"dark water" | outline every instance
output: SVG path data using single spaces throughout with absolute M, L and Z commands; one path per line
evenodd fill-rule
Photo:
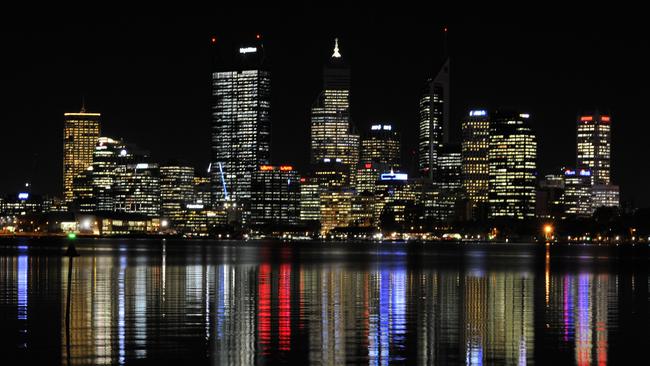
M 69 329 L 66 325 L 69 260 L 61 256 L 63 241 L 0 241 L 0 352 L 5 364 L 180 364 L 326 364 L 494 364 L 498 365 L 543 364 L 568 365 L 650 364 L 650 312 L 648 260 L 647 248 L 612 248 L 584 246 L 565 248 L 536 245 L 402 245 L 205 242 L 141 240 L 76 240 L 80 256 L 72 262 Z

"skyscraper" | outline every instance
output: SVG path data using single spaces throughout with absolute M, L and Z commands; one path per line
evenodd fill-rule
M 113 191 L 116 178 L 118 171 L 118 167 L 133 163 L 135 158 L 133 149 L 127 146 L 124 142 L 108 137 L 100 137 L 93 153 L 93 167 L 92 174 L 93 198 L 96 204 L 95 209 L 99 211 L 114 211 L 115 207 L 114 191 Z
M 536 160 L 537 150 L 536 137 L 531 127 L 528 114 L 509 111 L 498 111 L 492 115 L 490 130 L 489 163 L 489 194 L 490 218 L 502 217 L 520 219 L 534 218 L 535 214 L 536 184 Z
M 161 196 L 160 187 L 159 168 L 157 164 L 149 163 L 135 163 L 137 164 L 119 165 L 114 185 L 115 203 L 115 211 L 120 212 L 142 214 L 154 218 L 159 218 L 161 211 Z
M 590 170 L 582 169 L 578 170 L 572 169 L 565 169 L 564 174 L 564 200 L 565 211 L 567 215 L 573 215 L 579 217 L 589 217 L 593 212 L 591 192 L 591 181 L 592 173 Z
M 237 51 L 236 60 L 230 66 L 221 61 L 212 75 L 212 152 L 211 177 L 214 199 L 213 204 L 217 205 L 230 201 L 243 207 L 243 221 L 245 221 L 249 211 L 248 207 L 251 194 L 252 177 L 260 165 L 268 164 L 270 157 L 270 136 L 271 130 L 270 107 L 270 73 L 265 67 L 263 45 L 258 34 L 256 43 L 243 45 Z
M 323 89 L 317 98 L 311 110 L 311 157 L 312 165 L 326 160 L 342 162 L 353 172 L 359 159 L 359 135 L 354 133 L 350 119 L 350 70 L 339 51 L 338 39 L 335 39 L 334 51 L 323 71 Z
M 474 206 L 488 203 L 489 176 L 489 141 L 490 135 L 489 116 L 487 110 L 471 110 L 468 117 L 462 122 L 462 164 L 463 186 L 467 197 Z
M 92 165 L 93 154 L 100 132 L 100 113 L 87 113 L 83 107 L 79 113 L 64 113 L 63 174 L 63 180 L 64 198 L 66 203 L 72 202 L 74 198 L 73 190 L 74 178 L 83 173 Z
M 434 186 L 438 194 L 438 198 L 434 203 L 434 216 L 438 221 L 445 222 L 453 221 L 455 215 L 456 203 L 461 198 L 462 182 L 461 165 L 462 167 L 461 148 L 458 144 L 444 144 L 439 148 L 438 162 L 438 166 L 434 180 Z
M 418 167 L 421 175 L 433 178 L 436 167 L 439 146 L 443 143 L 449 141 L 450 127 L 449 128 L 450 111 L 449 113 L 450 99 L 449 66 L 450 60 L 446 59 L 438 73 L 434 78 L 427 80 L 419 102 L 419 116 Z
M 360 164 L 373 163 L 386 164 L 391 170 L 400 171 L 400 141 L 399 134 L 391 124 L 373 124 L 367 137 L 363 138 L 361 142 L 361 153 Z
M 168 219 L 172 228 L 177 228 L 183 224 L 183 220 L 185 213 L 186 205 L 194 203 L 195 192 L 194 191 L 194 168 L 191 166 L 187 166 L 175 163 L 170 163 L 160 167 L 160 182 L 161 202 L 162 216 Z
M 288 165 L 273 166 L 271 165 L 262 165 L 255 174 L 253 180 L 251 203 L 251 218 L 250 223 L 253 225 L 281 225 L 296 224 L 300 217 L 300 197 L 301 193 L 300 180 L 297 172 L 292 166 Z
M 597 111 L 594 113 L 580 116 L 577 123 L 577 168 L 591 170 L 592 174 L 592 184 L 607 185 L 611 184 L 610 178 L 611 158 L 611 120 L 610 116 L 601 114 Z

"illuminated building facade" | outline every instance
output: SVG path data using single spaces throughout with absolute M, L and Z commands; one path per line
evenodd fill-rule
M 374 193 L 375 191 L 376 184 L 380 177 L 381 173 L 391 170 L 389 166 L 386 164 L 374 162 L 360 162 L 355 179 L 356 183 L 355 184 L 356 191 L 360 194 L 364 192 Z
M 158 164 L 148 163 L 139 163 L 119 166 L 115 181 L 114 189 L 115 199 L 115 211 L 120 212 L 141 214 L 151 217 L 160 217 L 161 211 L 161 199 L 159 169 Z
M 190 166 L 185 166 L 177 164 L 169 164 L 160 167 L 161 212 L 163 217 L 167 219 L 170 227 L 175 228 L 182 224 L 185 209 L 186 205 L 194 202 L 194 168 Z
M 311 160 L 313 164 L 326 161 L 339 161 L 353 170 L 359 160 L 359 135 L 353 133 L 350 118 L 350 70 L 344 61 L 339 51 L 337 38 L 335 42 L 334 52 L 324 69 L 323 76 L 323 89 L 311 109 Z
M 531 127 L 528 114 L 508 111 L 498 111 L 492 115 L 490 124 L 489 173 L 489 217 L 494 218 L 502 217 L 506 218 L 523 219 L 535 218 L 536 183 L 536 160 L 537 150 L 536 137 Z
M 320 214 L 321 218 L 321 234 L 326 234 L 336 227 L 347 227 L 351 220 L 353 191 L 347 189 L 333 189 L 320 193 L 320 206 L 321 210 Z
M 376 221 L 375 214 L 375 194 L 365 191 L 352 197 L 351 202 L 351 225 L 359 227 L 368 227 L 373 226 Z
M 592 184 L 607 185 L 611 184 L 611 177 L 610 173 L 611 165 L 611 120 L 610 116 L 601 114 L 597 111 L 593 114 L 580 116 L 577 123 L 577 168 L 590 170 L 592 174 L 591 180 Z
M 63 174 L 63 180 L 64 198 L 66 203 L 72 202 L 74 198 L 73 191 L 74 178 L 83 173 L 92 165 L 93 153 L 96 144 L 100 134 L 100 113 L 87 113 L 83 107 L 81 111 L 77 113 L 64 113 Z
M 375 192 L 374 225 L 380 227 L 382 215 L 390 214 L 396 222 L 404 222 L 404 210 L 408 203 L 414 204 L 415 200 L 415 194 L 408 182 L 408 175 L 404 173 L 397 173 L 389 172 L 387 173 L 382 173 L 377 183 Z
M 317 180 L 310 177 L 302 177 L 300 180 L 300 220 L 304 222 L 311 222 L 320 221 L 320 186 Z
M 539 186 L 536 192 L 536 217 L 544 219 L 560 219 L 565 217 L 566 208 L 564 203 L 565 187 L 565 178 L 564 174 L 560 175 L 554 174 L 549 174 L 539 181 Z
M 619 188 L 617 185 L 604 185 L 596 184 L 591 187 L 591 198 L 593 211 L 600 207 L 620 207 Z
M 391 170 L 400 171 L 400 138 L 398 133 L 392 125 L 386 124 L 376 124 L 371 126 L 370 132 L 367 138 L 362 139 L 361 144 L 361 155 L 360 164 L 371 162 L 387 165 Z
M 250 224 L 255 225 L 283 224 L 296 224 L 300 217 L 299 211 L 301 194 L 300 185 L 300 178 L 297 171 L 292 166 L 288 165 L 273 166 L 271 165 L 261 165 L 255 175 L 253 179 L 251 202 L 251 217 Z
M 243 207 L 242 221 L 245 222 L 249 214 L 248 206 L 251 195 L 252 177 L 259 167 L 269 163 L 271 126 L 270 109 L 270 72 L 265 68 L 263 46 L 259 36 L 258 41 L 253 45 L 239 47 L 236 64 L 229 67 L 219 64 L 219 71 L 212 73 L 212 150 L 211 175 L 213 198 L 213 205 L 217 206 L 228 201 Z
M 593 212 L 593 209 L 591 193 L 592 185 L 591 187 L 592 171 L 585 169 L 564 169 L 564 199 L 565 213 L 568 215 L 580 217 L 590 217 Z
M 418 167 L 421 175 L 426 177 L 433 178 L 437 164 L 438 150 L 440 145 L 444 142 L 449 140 L 450 100 L 449 65 L 449 60 L 448 58 L 436 76 L 436 77 L 427 81 L 419 102 L 419 127 L 418 150 Z
M 438 163 L 436 171 L 434 186 L 438 193 L 438 198 L 434 204 L 434 218 L 440 222 L 449 222 L 454 220 L 456 204 L 461 197 L 462 191 L 462 179 L 461 168 L 462 164 L 461 151 L 461 146 L 454 144 L 444 144 L 439 148 Z
M 480 205 L 488 203 L 489 179 L 489 144 L 490 132 L 489 115 L 486 110 L 471 110 L 468 117 L 465 118 L 462 123 L 462 173 L 463 187 L 467 197 L 473 205 Z
M 73 211 L 78 212 L 88 212 L 95 211 L 96 207 L 96 204 L 93 193 L 93 170 L 91 165 L 86 170 L 76 175 L 73 179 L 72 189 L 73 195 L 73 201 L 69 204 Z
M 93 197 L 95 204 L 95 210 L 100 211 L 114 211 L 115 207 L 114 196 L 114 186 L 119 167 L 131 164 L 135 161 L 137 153 L 123 142 L 109 137 L 100 137 L 93 153 L 92 178 Z

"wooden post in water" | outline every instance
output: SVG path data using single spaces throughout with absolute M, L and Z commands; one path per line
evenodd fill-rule
M 66 316 L 65 315 L 66 338 L 66 352 L 67 364 L 70 365 L 70 323 L 71 301 L 72 274 L 73 268 L 73 263 L 74 257 L 79 256 L 73 243 L 70 243 L 65 253 L 68 258 L 68 268 L 67 291 Z

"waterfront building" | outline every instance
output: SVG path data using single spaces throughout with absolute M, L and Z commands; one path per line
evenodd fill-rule
M 74 178 L 85 172 L 92 164 L 93 154 L 100 132 L 100 114 L 86 112 L 83 106 L 80 112 L 72 113 L 64 113 L 63 166 L 63 189 L 65 202 L 68 203 L 72 202 L 74 198 Z

